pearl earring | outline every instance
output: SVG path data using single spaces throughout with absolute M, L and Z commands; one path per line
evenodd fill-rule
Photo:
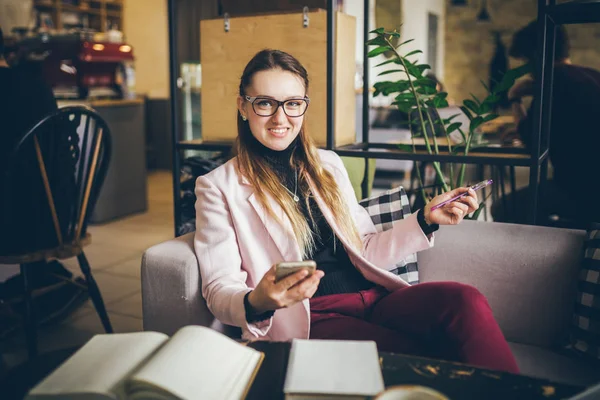
M 248 119 L 243 115 L 242 116 L 242 120 L 245 121 Z

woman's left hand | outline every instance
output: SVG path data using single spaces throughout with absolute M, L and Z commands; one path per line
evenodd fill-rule
M 437 196 L 430 201 L 424 208 L 424 214 L 425 220 L 428 224 L 453 225 L 460 223 L 465 216 L 477 210 L 479 206 L 476 193 L 473 189 L 466 187 L 462 187 Z M 431 208 L 436 205 L 466 192 L 469 193 L 465 196 L 431 212 Z

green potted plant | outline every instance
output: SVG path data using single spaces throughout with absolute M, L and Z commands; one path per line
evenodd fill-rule
M 376 36 L 367 41 L 365 45 L 376 47 L 369 51 L 368 56 L 373 57 L 383 53 L 392 54 L 389 59 L 377 65 L 376 67 L 387 65 L 393 66 L 377 75 L 380 76 L 395 73 L 401 73 L 401 78 L 396 81 L 382 81 L 374 84 L 374 96 L 382 95 L 393 96 L 393 104 L 402 112 L 409 116 L 409 126 L 418 128 L 411 130 L 412 145 L 399 145 L 403 150 L 416 152 L 415 137 L 423 136 L 426 150 L 430 154 L 440 155 L 438 140 L 434 132 L 441 130 L 447 140 L 449 153 L 456 155 L 468 155 L 473 146 L 477 130 L 481 125 L 498 117 L 493 111 L 500 98 L 501 93 L 508 90 L 517 79 L 530 71 L 530 65 L 524 65 L 508 71 L 492 91 L 482 82 L 488 93 L 486 97 L 482 100 L 471 94 L 471 98 L 463 100 L 460 108 L 470 121 L 469 129 L 465 133 L 461 127 L 461 123 L 452 121 L 461 114 L 455 114 L 447 118 L 441 119 L 437 110 L 448 106 L 447 93 L 436 89 L 436 82 L 423 74 L 432 67 L 426 64 L 420 64 L 409 59 L 409 58 L 423 52 L 416 49 L 405 54 L 400 53 L 401 47 L 415 39 L 400 42 L 400 34 L 396 31 L 387 32 L 383 27 L 370 32 Z M 432 162 L 437 182 L 443 193 L 464 185 L 464 180 L 466 164 L 461 164 L 455 175 L 454 165 L 450 163 L 448 176 L 443 172 L 439 161 Z M 428 201 L 419 169 L 416 168 L 417 176 L 420 186 L 420 192 L 424 202 Z M 456 131 L 460 133 L 462 141 L 453 145 L 449 135 Z M 484 201 L 471 218 L 476 219 L 484 206 Z M 427 133 L 428 129 L 432 134 L 430 138 Z M 392 44 L 399 42 L 398 46 Z

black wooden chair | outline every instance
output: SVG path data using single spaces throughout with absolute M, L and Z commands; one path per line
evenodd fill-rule
M 106 332 L 113 333 L 112 327 L 100 293 L 83 250 L 85 246 L 91 243 L 91 236 L 87 231 L 87 225 L 108 169 L 111 152 L 111 137 L 109 128 L 104 120 L 91 108 L 79 106 L 62 108 L 44 118 L 21 137 L 4 166 L 2 205 L 0 227 L 6 237 L 0 246 L 0 264 L 19 264 L 24 288 L 24 322 L 29 358 L 37 356 L 37 321 L 31 295 L 31 268 L 39 268 L 42 261 L 76 257 L 87 282 L 87 289 Z

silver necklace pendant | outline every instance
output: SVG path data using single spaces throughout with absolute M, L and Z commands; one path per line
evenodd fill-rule
M 294 194 L 293 199 L 295 202 L 299 202 L 299 198 L 296 194 L 295 196 Z

